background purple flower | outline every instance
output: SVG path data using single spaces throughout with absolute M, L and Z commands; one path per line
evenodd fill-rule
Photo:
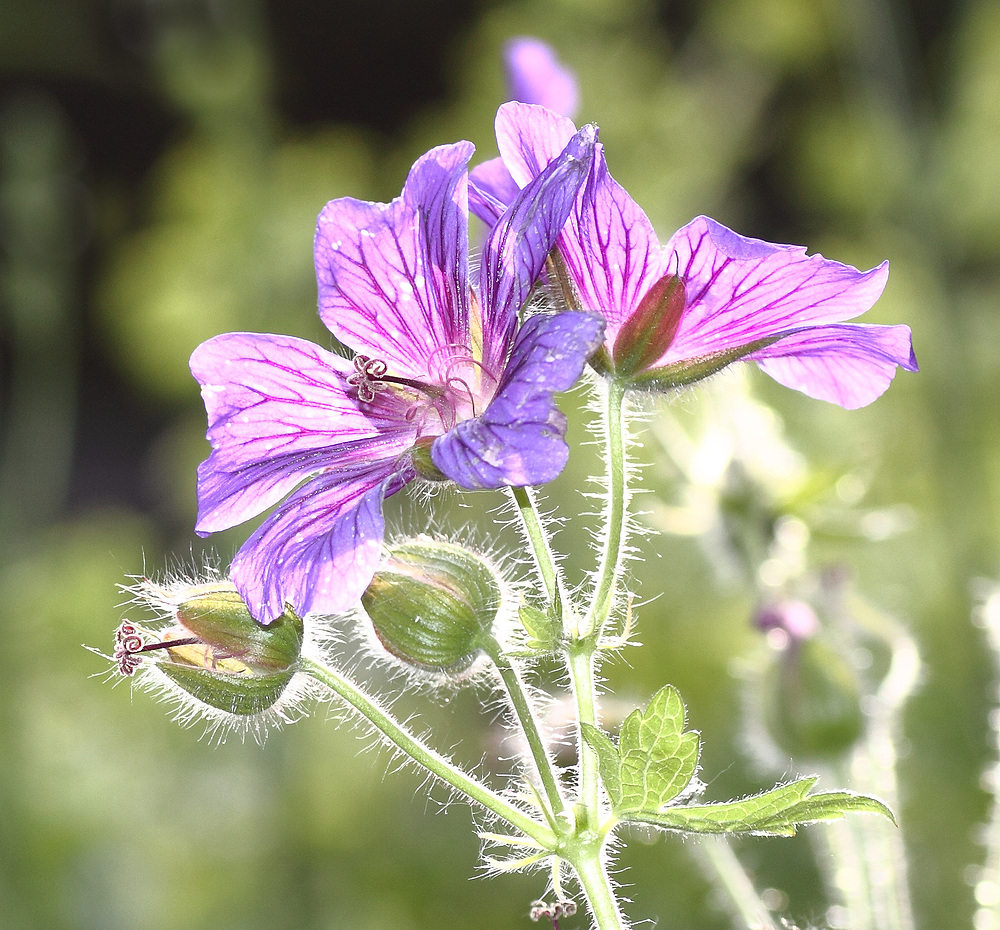
M 548 44 L 534 37 L 518 37 L 505 43 L 503 55 L 510 100 L 541 105 L 561 116 L 574 117 L 578 107 L 578 90 L 574 73 L 559 62 L 555 52 Z
M 474 148 L 466 141 L 433 149 L 414 164 L 400 197 L 387 205 L 344 198 L 330 202 L 318 218 L 315 251 L 321 318 L 339 340 L 359 353 L 350 361 L 299 338 L 234 332 L 207 341 L 192 354 L 191 369 L 202 386 L 213 452 L 200 467 L 198 532 L 204 535 L 239 524 L 279 504 L 235 556 L 230 574 L 258 620 L 271 621 L 290 603 L 299 613 L 343 611 L 353 605 L 369 581 L 379 559 L 383 534 L 382 501 L 422 473 L 434 472 L 470 489 L 544 483 L 556 476 L 566 462 L 565 419 L 555 407 L 552 393 L 572 386 L 601 338 L 603 320 L 578 312 L 533 317 L 520 327 L 517 320 L 591 164 L 596 133 L 588 127 L 572 135 L 563 151 L 516 196 L 487 239 L 475 291 L 469 283 L 467 164 Z
M 703 378 L 740 359 L 754 360 L 773 378 L 808 395 L 853 408 L 868 404 L 886 390 L 898 366 L 916 371 L 909 328 L 845 323 L 869 309 L 885 287 L 887 263 L 866 272 L 816 255 L 808 256 L 804 247 L 772 244 L 741 236 L 707 217 L 699 217 L 677 232 L 663 248 L 644 212 L 609 174 L 600 145 L 589 177 L 556 244 L 579 307 L 601 313 L 606 320 L 604 363 L 607 370 L 636 384 L 665 388 Z M 509 102 L 497 114 L 497 138 L 502 157 L 473 171 L 473 209 L 484 218 L 498 216 L 513 192 L 541 172 L 576 129 L 571 121 L 540 107 Z

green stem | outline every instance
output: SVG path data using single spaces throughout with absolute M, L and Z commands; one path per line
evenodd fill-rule
M 596 930 L 628 930 L 629 925 L 621 911 L 600 852 L 600 843 L 586 846 L 571 861 L 591 910 Z
M 597 574 L 598 580 L 591 607 L 580 635 L 584 637 L 593 634 L 599 635 L 612 611 L 617 583 L 619 579 L 627 526 L 627 507 L 628 499 L 626 482 L 625 427 L 623 412 L 625 400 L 625 386 L 614 379 L 607 383 L 605 419 L 607 480 L 608 484 L 604 519 L 605 533 L 601 562 Z
M 577 708 L 577 742 L 579 754 L 580 777 L 579 786 L 579 802 L 582 806 L 589 824 L 595 828 L 600 819 L 600 811 L 598 785 L 598 758 L 582 735 L 582 724 L 598 726 L 593 644 L 591 640 L 569 642 L 567 653 L 567 668 Z
M 559 571 L 550 547 L 548 537 L 537 511 L 530 489 L 526 487 L 511 487 L 510 491 L 520 514 L 522 529 L 532 550 L 538 571 L 546 590 L 550 603 L 557 608 L 561 602 Z
M 304 656 L 300 661 L 302 670 L 337 694 L 368 721 L 395 746 L 435 776 L 507 822 L 544 848 L 553 849 L 557 839 L 548 827 L 537 822 L 494 791 L 460 770 L 456 766 L 418 739 L 384 711 L 355 685 L 331 669 Z
M 726 891 L 736 913 L 746 930 L 778 930 L 778 926 L 771 917 L 771 913 L 761 900 L 748 875 L 725 837 L 700 837 L 694 848 L 714 883 Z
M 561 791 L 552 759 L 546 749 L 537 720 L 523 682 L 517 669 L 501 649 L 496 639 L 491 637 L 483 646 L 501 676 L 509 698 L 527 742 L 552 813 L 557 815 L 568 810 Z

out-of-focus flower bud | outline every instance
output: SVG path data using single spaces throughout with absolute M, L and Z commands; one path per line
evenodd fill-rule
M 863 725 L 859 686 L 855 673 L 842 655 L 821 638 L 811 636 L 791 640 L 777 656 L 764 677 L 764 720 L 771 737 L 782 750 L 796 757 L 833 757 L 847 752 L 862 733 Z
M 501 606 L 502 588 L 496 572 L 482 557 L 457 544 L 420 537 L 387 547 L 381 564 L 361 599 L 379 640 L 390 653 L 407 664 L 421 669 L 457 673 L 467 669 L 477 657 L 487 639 Z
M 235 586 L 227 581 L 161 587 L 145 580 L 133 589 L 138 599 L 173 619 L 173 626 L 154 631 L 125 620 L 117 631 L 114 655 L 121 673 L 130 676 L 148 660 L 176 686 L 211 707 L 240 716 L 259 714 L 276 704 L 296 672 L 303 641 L 303 621 L 289 609 L 266 627 L 254 620 Z

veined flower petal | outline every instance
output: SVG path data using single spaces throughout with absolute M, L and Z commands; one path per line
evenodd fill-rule
M 780 383 L 815 398 L 835 403 L 847 409 L 854 409 L 867 405 L 879 397 L 889 386 L 898 367 L 917 372 L 918 366 L 912 349 L 910 327 L 903 325 L 886 326 L 847 323 L 808 328 L 788 335 L 747 357 L 756 361 L 765 372 Z
M 667 263 L 654 230 L 645 213 L 608 172 L 602 146 L 597 146 L 592 174 L 582 189 L 566 225 L 558 238 L 557 247 L 572 281 L 581 310 L 603 314 L 608 324 L 606 339 L 612 346 L 618 329 L 636 307 L 644 294 L 667 270 Z M 497 137 L 502 157 L 515 182 L 526 186 L 561 149 L 574 131 L 573 123 L 541 107 L 512 103 L 499 108 L 496 124 Z
M 739 235 L 707 217 L 698 217 L 675 234 L 666 247 L 669 270 L 683 277 L 687 292 L 687 304 L 673 343 L 660 362 L 664 364 L 707 355 L 741 345 L 745 345 L 805 326 L 841 322 L 858 316 L 870 309 L 883 290 L 888 274 L 887 262 L 867 272 L 817 255 L 807 255 L 804 247 L 773 244 Z
M 573 386 L 591 354 L 601 343 L 604 322 L 594 316 L 573 312 L 533 316 L 520 328 L 502 386 L 483 415 L 463 422 L 435 441 L 431 450 L 432 461 L 442 472 L 467 490 L 542 484 L 555 478 L 565 465 L 569 450 L 564 440 L 566 421 L 555 405 L 553 394 Z
M 284 501 L 246 542 L 234 558 L 229 574 L 257 620 L 267 623 L 281 615 L 287 602 L 300 614 L 344 612 L 356 604 L 378 565 L 384 533 L 382 501 L 415 477 L 407 460 L 400 465 L 383 461 L 364 469 L 342 470 L 315 477 Z
M 427 374 L 428 359 L 443 347 L 467 343 L 469 323 L 467 267 L 468 249 L 468 188 L 467 163 L 474 149 L 470 142 L 461 142 L 433 149 L 414 163 L 400 197 L 388 204 L 372 203 L 345 198 L 329 202 L 320 215 L 314 242 L 321 318 L 336 337 L 359 352 L 385 360 L 396 375 L 418 379 Z
M 470 212 L 484 222 L 487 226 L 492 227 L 518 195 L 520 189 L 514 181 L 501 158 L 495 158 L 478 165 L 470 171 L 469 200 Z
M 197 348 L 191 358 L 191 370 L 201 385 L 208 416 L 208 437 L 214 450 L 198 469 L 199 518 L 195 530 L 204 535 L 244 522 L 269 508 L 312 474 L 334 467 L 351 467 L 376 460 L 394 460 L 412 444 L 416 431 L 393 408 L 369 404 L 363 412 L 348 391 L 347 379 L 351 363 L 303 339 L 268 334 L 232 333 L 212 338 Z
M 519 312 L 527 301 L 534 286 L 575 202 L 578 190 L 590 171 L 596 140 L 596 128 L 588 125 L 573 135 L 561 153 L 521 190 L 493 228 L 484 246 L 479 292 L 483 307 L 483 361 L 489 371 L 497 371 L 506 359 Z

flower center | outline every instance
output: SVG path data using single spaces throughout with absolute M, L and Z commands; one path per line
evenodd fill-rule
M 358 402 L 372 405 L 380 397 L 390 397 L 405 404 L 403 419 L 416 425 L 418 437 L 442 435 L 464 420 L 480 415 L 492 399 L 498 386 L 498 378 L 477 360 L 467 346 L 450 345 L 437 348 L 428 360 L 426 381 L 390 375 L 385 360 L 358 354 L 354 360 L 355 371 L 347 377 L 348 384 L 356 389 Z

